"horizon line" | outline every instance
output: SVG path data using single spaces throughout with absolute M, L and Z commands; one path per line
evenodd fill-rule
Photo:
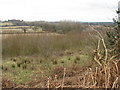
M 83 21 L 71 20 L 55 20 L 51 21 L 43 20 L 29 20 L 17 19 L 9 19 L 5 20 L 0 20 L 0 21 L 4 22 L 5 21 L 14 20 L 18 20 L 28 22 L 39 22 L 37 21 L 46 22 L 60 22 L 64 21 L 69 22 L 81 22 L 85 23 L 89 22 L 93 23 L 91 22 L 95 23 L 93 22 L 114 22 L 112 21 Z

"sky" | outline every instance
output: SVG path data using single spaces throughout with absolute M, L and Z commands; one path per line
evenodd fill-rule
M 1 10 L 0 16 L 0 20 L 5 21 L 3 20 L 14 19 L 18 19 L 26 21 L 57 21 L 66 20 L 75 21 L 92 22 L 112 22 L 115 17 L 117 16 L 116 12 L 118 5 L 118 1 L 120 0 L 0 0 L 0 12 Z

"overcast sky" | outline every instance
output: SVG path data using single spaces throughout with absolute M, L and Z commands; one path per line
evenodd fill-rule
M 17 19 L 28 21 L 38 21 L 42 20 L 47 21 L 54 21 L 67 20 L 78 21 L 95 22 L 108 22 L 112 21 L 112 19 L 117 15 L 115 11 L 116 9 L 117 11 L 118 1 L 120 0 L 0 0 L 0 12 L 1 10 L 0 16 L 0 20 Z

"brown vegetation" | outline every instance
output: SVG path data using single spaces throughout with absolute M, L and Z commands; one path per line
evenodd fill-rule
M 17 84 L 11 80 L 5 77 L 3 77 L 3 88 L 49 88 L 47 89 L 54 88 L 61 88 L 59 89 L 68 88 L 118 88 L 119 86 L 118 82 L 119 72 L 119 64 L 120 60 L 116 59 L 116 55 L 110 55 L 110 53 L 107 47 L 108 45 L 106 44 L 107 40 L 104 30 L 96 31 L 90 27 L 88 28 L 91 30 L 81 31 L 72 31 L 66 34 L 62 34 L 56 35 L 57 34 L 49 35 L 51 34 L 46 34 L 26 35 L 28 34 L 13 36 L 9 36 L 6 38 L 3 37 L 3 60 L 8 61 L 6 60 L 12 57 L 13 59 L 9 62 L 12 62 L 12 69 L 7 66 L 2 67 L 5 69 L 11 69 L 5 71 L 11 73 L 11 72 L 16 73 L 15 70 L 17 66 L 17 70 L 27 70 L 34 71 L 35 69 L 36 73 L 35 71 L 32 77 L 31 75 L 32 80 L 24 83 L 18 84 Z M 69 65 L 65 65 L 64 63 L 69 62 L 69 61 L 73 62 Z M 29 58 L 20 58 L 25 56 L 29 57 Z M 31 60 L 30 58 L 31 56 L 32 58 Z M 45 69 L 47 66 L 47 70 Z M 82 55 L 82 57 L 79 56 Z M 14 58 L 17 57 L 17 59 Z M 83 59 L 83 64 L 82 62 Z

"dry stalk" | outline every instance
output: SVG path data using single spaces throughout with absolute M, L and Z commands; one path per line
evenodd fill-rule
M 101 39 L 105 50 L 105 59 L 104 59 L 106 63 L 108 56 L 108 51 L 106 46 L 105 43 L 104 39 L 103 38 Z
M 66 68 L 64 68 L 63 79 L 62 80 L 61 87 L 63 90 L 64 85 L 64 81 L 66 73 Z
M 56 84 L 58 83 L 57 76 L 58 75 L 55 75 L 55 79 L 54 80 L 55 84 L 55 88 L 59 88 L 60 85 Z
M 57 75 L 55 75 L 55 77 L 54 81 L 57 82 Z
M 47 86 L 48 90 L 49 90 L 50 86 L 50 77 L 48 77 Z
M 86 76 L 86 87 L 90 88 L 90 79 L 91 75 L 90 74 L 89 69 L 88 67 L 87 72 L 88 72 Z
M 101 41 L 99 37 L 97 48 L 96 51 L 96 55 L 98 59 L 101 59 L 100 50 L 100 41 Z
M 100 39 L 98 40 L 97 51 L 99 51 L 100 48 Z M 98 52 L 98 53 L 100 53 Z
M 107 66 L 105 64 L 104 68 L 105 76 L 105 88 L 107 88 Z
M 57 85 L 59 86 L 56 86 L 56 89 L 61 87 L 61 85 Z
M 106 64 L 108 57 L 108 51 L 103 37 L 100 33 L 101 32 L 99 32 L 96 30 L 95 30 L 99 35 L 101 39 L 105 52 L 105 56 L 104 61 L 105 59 L 105 64 Z
M 95 70 L 95 83 L 97 83 L 97 77 L 98 71 L 98 67 L 96 67 Z
M 119 63 L 114 61 L 113 62 L 115 65 L 117 71 L 119 74 L 119 69 L 117 64 Z
M 105 64 L 106 64 L 108 57 L 108 51 L 103 37 L 100 32 L 99 32 L 93 28 L 93 27 L 89 25 L 91 28 L 93 30 L 98 33 L 100 39 L 101 39 L 105 52 L 105 56 L 104 61 L 105 59 Z M 97 60 L 97 62 L 98 62 L 98 61 Z M 100 63 L 99 64 L 100 66 Z
M 78 87 L 80 87 L 80 77 L 79 76 L 77 77 L 78 81 Z
M 108 69 L 108 78 L 107 83 L 108 89 L 110 85 L 109 86 L 110 80 L 110 76 L 111 78 L 110 71 L 110 66 Z
M 85 87 L 86 75 L 83 77 L 83 87 Z
M 94 59 L 101 67 L 102 65 L 98 59 L 97 59 L 95 55 Z
M 92 69 L 90 67 L 89 69 L 91 73 L 90 75 L 91 75 L 93 86 L 95 83 L 94 82 L 94 78 Z
M 56 90 L 58 90 L 56 89 L 61 87 L 61 86 L 58 81 L 58 78 L 57 77 L 59 76 L 55 75 L 55 77 L 53 81 L 53 85 L 55 89 Z
M 99 38 L 97 48 L 95 52 L 94 60 L 101 66 L 102 66 L 102 65 L 99 60 L 101 59 L 101 56 L 99 52 L 100 43 L 100 39 Z
M 109 62 L 110 62 L 118 55 L 113 55 L 115 56 L 110 57 L 110 60 L 109 58 L 107 64 L 109 64 Z
M 115 84 L 116 85 L 118 81 L 118 76 L 115 81 L 113 83 L 112 88 L 115 88 Z

